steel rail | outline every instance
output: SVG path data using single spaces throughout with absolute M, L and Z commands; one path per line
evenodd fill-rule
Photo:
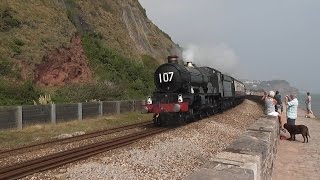
M 43 157 L 28 161 L 24 162 L 0 169 L 0 179 L 15 179 L 23 177 L 38 172 L 54 168 L 73 162 L 90 157 L 97 154 L 133 143 L 143 138 L 166 131 L 171 128 L 156 128 L 132 134 L 131 134 L 105 141 L 80 147 L 73 149 L 53 154 Z
M 135 128 L 140 127 L 151 125 L 154 123 L 150 122 L 142 122 L 144 123 L 140 123 L 128 125 L 111 129 L 104 130 L 93 132 L 86 134 L 70 137 L 62 139 L 57 139 L 40 143 L 24 146 L 18 148 L 6 150 L 4 151 L 0 151 L 0 158 L 4 156 L 5 155 L 10 154 L 14 152 L 33 148 L 38 146 L 42 146 L 52 144 L 60 144 L 58 143 L 65 144 L 67 143 L 79 141 L 96 137 L 104 135 L 106 135 L 122 131 Z

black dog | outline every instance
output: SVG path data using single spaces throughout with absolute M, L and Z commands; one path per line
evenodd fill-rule
M 304 125 L 293 125 L 285 123 L 284 126 L 285 130 L 286 128 L 290 134 L 290 139 L 288 140 L 292 140 L 295 141 L 295 135 L 298 134 L 302 134 L 304 140 L 303 143 L 305 143 L 305 137 L 307 140 L 307 144 L 308 142 L 308 135 L 310 138 L 308 127 Z

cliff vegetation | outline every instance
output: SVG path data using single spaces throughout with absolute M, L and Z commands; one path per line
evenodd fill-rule
M 171 54 L 180 54 L 180 49 L 167 34 L 162 31 L 147 18 L 145 10 L 137 0 L 94 0 L 90 1 L 82 0 L 0 0 L 0 83 L 0 105 L 27 104 L 32 104 L 33 100 L 38 98 L 40 94 L 50 94 L 54 102 L 77 102 L 95 99 L 106 100 L 136 98 L 141 98 L 149 94 L 154 89 L 153 78 L 153 71 L 159 64 L 163 63 L 167 56 Z

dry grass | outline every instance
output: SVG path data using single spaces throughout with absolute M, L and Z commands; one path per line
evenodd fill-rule
M 0 32 L 0 52 L 4 59 L 9 59 L 24 60 L 33 64 L 41 62 L 43 56 L 47 51 L 64 46 L 68 46 L 70 39 L 77 31 L 75 26 L 68 18 L 68 9 L 66 5 L 67 0 L 35 0 L 31 1 L 25 0 L 0 0 L 0 5 L 1 9 L 10 9 L 14 18 L 21 23 L 19 27 L 10 30 L 6 32 Z M 138 4 L 138 0 L 120 0 L 116 1 L 108 0 L 95 0 L 91 1 L 81 0 L 68 0 L 76 3 L 78 10 L 86 24 L 90 26 L 94 32 L 100 33 L 102 35 L 106 45 L 110 48 L 117 50 L 132 59 L 140 58 L 140 54 L 145 54 L 156 55 L 159 59 L 165 56 L 169 53 L 167 49 L 173 46 L 172 42 L 162 31 L 152 24 L 149 20 L 145 19 L 144 12 Z M 139 47 L 142 45 L 134 41 L 131 36 L 133 36 L 137 39 L 143 39 L 150 44 L 155 51 L 146 52 Z M 10 46 L 15 38 L 21 40 L 24 44 L 21 48 L 21 54 L 15 54 Z M 123 21 L 123 10 L 129 11 L 130 23 L 126 25 Z
M 152 115 L 148 114 L 143 114 L 136 112 L 138 113 L 126 113 L 119 115 L 109 116 L 93 119 L 88 119 L 81 121 L 73 121 L 62 123 L 56 125 L 50 124 L 29 126 L 21 130 L 12 130 L 0 131 L 0 150 L 17 147 L 24 145 L 45 141 L 49 140 L 61 134 L 71 134 L 77 132 L 91 132 L 100 130 L 113 128 L 140 122 L 144 122 L 152 120 Z
M 61 3 L 58 0 L 44 1 L 39 0 L 33 1 L 10 0 L 0 4 L 5 8 L 9 8 L 13 11 L 13 16 L 21 22 L 20 28 L 14 28 L 8 32 L 0 33 L 0 36 L 3 41 L 0 48 L 4 53 L 5 58 L 9 58 L 15 56 L 10 48 L 13 39 L 17 38 L 24 42 L 24 46 L 21 49 L 22 51 L 20 55 L 13 57 L 16 59 L 22 59 L 32 63 L 39 63 L 41 60 L 46 50 L 57 48 L 64 44 L 68 44 L 71 36 L 75 33 L 75 29 L 69 20 Z

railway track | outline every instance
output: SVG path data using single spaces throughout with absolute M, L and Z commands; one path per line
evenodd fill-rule
M 23 150 L 26 151 L 30 151 L 35 148 L 39 147 L 52 145 L 57 144 L 64 144 L 79 141 L 96 137 L 104 135 L 106 135 L 122 131 L 139 127 L 145 127 L 149 126 L 153 124 L 152 122 L 142 122 L 144 123 L 140 123 L 129 125 L 116 128 L 98 131 L 86 134 L 80 135 L 62 139 L 57 139 L 45 142 L 34 144 L 13 149 L 2 151 L 0 151 L 0 158 L 11 154 L 16 153 Z
M 21 178 L 34 173 L 54 168 L 73 162 L 90 157 L 97 154 L 114 149 L 131 144 L 137 141 L 146 137 L 160 133 L 172 128 L 153 128 L 140 132 L 123 136 L 97 143 L 84 146 L 69 150 L 53 154 L 43 157 L 28 161 L 20 163 L 7 167 L 0 169 L 0 179 L 14 179 Z

